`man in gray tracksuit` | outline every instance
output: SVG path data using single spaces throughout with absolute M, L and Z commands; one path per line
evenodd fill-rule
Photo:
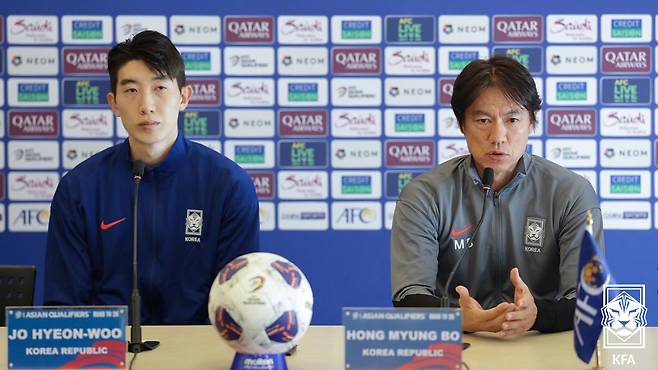
M 525 153 L 528 137 L 536 122 L 535 114 L 542 107 L 532 76 L 518 63 L 505 57 L 495 57 L 487 61 L 479 60 L 469 64 L 455 81 L 452 104 L 471 154 L 453 159 L 414 179 L 401 193 L 395 209 L 391 242 L 393 304 L 404 307 L 437 306 L 448 276 L 462 254 L 466 253 L 457 270 L 452 284 L 446 288 L 452 305 L 462 307 L 464 331 L 491 331 L 510 336 L 534 329 L 546 332 L 572 329 L 580 243 L 585 229 L 586 210 L 593 212 L 595 238 L 602 243 L 601 214 L 596 194 L 586 179 L 545 159 Z M 485 199 L 481 180 L 486 167 L 494 169 L 493 189 Z M 483 221 L 476 238 L 474 230 L 482 215 Z M 484 202 L 489 202 L 485 214 L 481 215 Z

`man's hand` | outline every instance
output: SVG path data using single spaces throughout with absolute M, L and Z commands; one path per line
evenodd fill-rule
M 502 330 L 502 325 L 506 318 L 506 314 L 512 313 L 515 308 L 514 304 L 503 302 L 491 309 L 485 310 L 482 307 L 475 299 L 470 296 L 467 288 L 461 285 L 456 287 L 456 290 L 459 295 L 459 302 L 463 317 L 463 330 L 471 332 L 484 331 L 498 332 Z
M 511 282 L 515 288 L 514 299 L 514 310 L 504 315 L 505 320 L 502 323 L 502 329 L 499 334 L 502 336 L 511 336 L 520 334 L 530 329 L 535 322 L 537 314 L 537 308 L 535 304 L 534 299 L 528 287 L 523 281 L 520 276 L 518 268 L 513 268 L 510 273 L 510 278 Z

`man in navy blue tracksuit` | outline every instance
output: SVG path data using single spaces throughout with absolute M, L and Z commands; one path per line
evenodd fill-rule
M 207 322 L 207 304 L 210 287 L 218 271 L 234 257 L 259 250 L 259 208 L 252 181 L 240 167 L 219 153 L 186 139 L 177 128 L 178 113 L 185 109 L 191 97 L 191 88 L 185 85 L 184 63 L 180 55 L 168 38 L 156 32 L 145 31 L 116 46 L 108 54 L 108 67 L 112 89 L 107 98 L 113 112 L 120 117 L 129 136 L 126 141 L 99 153 L 82 163 L 62 178 L 52 202 L 45 267 L 45 305 L 129 305 L 131 295 L 134 185 L 132 173 L 133 160 L 142 160 L 146 165 L 139 192 L 138 238 L 139 286 L 142 298 L 142 322 L 148 324 L 195 324 Z

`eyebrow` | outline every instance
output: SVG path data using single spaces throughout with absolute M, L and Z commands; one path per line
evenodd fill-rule
M 512 108 L 506 112 L 505 115 L 510 115 L 519 114 L 523 111 L 520 109 L 516 108 Z M 476 110 L 472 112 L 472 116 L 483 115 L 487 115 L 487 116 L 491 115 L 490 113 L 480 110 Z
M 128 78 L 126 79 L 122 79 L 119 83 L 119 85 L 123 86 L 129 84 L 137 84 L 138 82 L 139 81 L 132 79 Z M 162 76 L 157 76 L 151 79 L 151 81 L 159 81 L 168 80 L 170 79 L 165 76 L 164 75 Z

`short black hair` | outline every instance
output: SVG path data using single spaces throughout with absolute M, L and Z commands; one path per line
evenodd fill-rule
M 451 101 L 452 108 L 462 131 L 464 131 L 465 115 L 467 109 L 488 87 L 497 87 L 512 101 L 523 107 L 529 112 L 532 125 L 537 123 L 535 112 L 541 109 L 541 101 L 534 80 L 526 68 L 514 59 L 502 56 L 496 56 L 486 60 L 474 60 L 464 68 L 455 81 Z
M 130 39 L 116 45 L 108 52 L 108 71 L 110 78 L 112 92 L 116 95 L 118 73 L 119 69 L 132 60 L 138 60 L 142 61 L 153 71 L 161 77 L 168 77 L 171 79 L 176 79 L 179 89 L 182 89 L 186 82 L 184 62 L 179 52 L 173 44 L 167 37 L 156 31 L 146 30 L 135 35 Z

